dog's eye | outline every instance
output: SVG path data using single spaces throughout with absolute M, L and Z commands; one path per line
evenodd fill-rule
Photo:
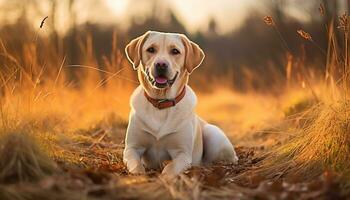
M 149 47 L 149 49 L 148 47 L 146 51 L 150 53 L 155 53 L 155 48 L 153 47 Z
M 174 55 L 180 54 L 180 51 L 178 49 L 174 48 L 171 50 L 171 54 Z

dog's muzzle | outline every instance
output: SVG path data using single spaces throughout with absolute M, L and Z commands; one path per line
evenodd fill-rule
M 176 72 L 176 73 L 172 79 L 167 79 L 167 77 L 163 76 L 156 77 L 154 78 L 150 76 L 150 72 L 148 67 L 145 71 L 143 71 L 147 79 L 151 84 L 152 85 L 156 87 L 161 89 L 167 87 L 171 87 L 173 85 L 176 80 L 178 76 L 178 72 Z

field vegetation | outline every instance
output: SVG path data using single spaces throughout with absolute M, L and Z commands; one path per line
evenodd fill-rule
M 70 199 L 241 199 L 347 199 L 350 195 L 350 108 L 349 14 L 345 13 L 335 18 L 328 17 L 329 11 L 326 4 L 321 4 L 318 14 L 327 20 L 321 26 L 327 42 L 318 43 L 319 34 L 315 35 L 302 28 L 289 29 L 295 40 L 302 41 L 301 47 L 294 48 L 275 16 L 255 17 L 252 26 L 264 27 L 265 34 L 274 34 L 281 37 L 273 37 L 282 48 L 272 49 L 273 56 L 265 55 L 255 58 L 255 49 L 250 61 L 241 58 L 237 62 L 244 67 L 232 66 L 228 58 L 224 56 L 225 70 L 212 70 L 220 62 L 215 59 L 216 52 L 208 52 L 208 61 L 194 74 L 190 84 L 197 92 L 199 103 L 197 111 L 203 118 L 222 127 L 236 147 L 239 159 L 239 164 L 216 163 L 207 167 L 193 167 L 173 181 L 158 179 L 159 171 L 151 171 L 145 176 L 131 176 L 122 162 L 123 141 L 128 121 L 129 96 L 138 83 L 135 72 L 127 61 L 121 47 L 128 41 L 115 30 L 107 33 L 110 51 L 104 52 L 100 47 L 102 38 L 95 42 L 96 30 L 92 27 L 73 28 L 66 38 L 55 34 L 43 34 L 51 22 L 43 20 L 36 30 L 31 29 L 24 18 L 16 23 L 0 30 L 0 200 Z M 212 35 L 207 38 L 211 42 L 204 45 L 206 49 L 225 40 Z M 252 67 L 265 58 L 269 58 L 259 67 Z M 258 49 L 268 49 L 269 43 Z M 195 39 L 200 43 L 200 34 Z M 315 30 L 320 30 L 310 25 Z

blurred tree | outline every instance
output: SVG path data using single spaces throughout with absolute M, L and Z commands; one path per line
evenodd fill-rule
M 129 35 L 131 39 L 132 38 L 140 35 L 144 33 L 149 30 L 161 31 L 166 32 L 172 32 L 187 33 L 187 32 L 184 26 L 174 13 L 170 8 L 163 8 L 166 9 L 165 13 L 168 13 L 167 19 L 163 18 L 159 18 L 156 14 L 152 14 L 152 15 L 148 17 L 143 21 L 138 20 L 134 17 L 128 30 Z
M 50 16 L 50 21 L 49 26 L 51 30 L 51 38 L 53 42 L 54 47 L 57 52 L 61 52 L 62 50 L 62 45 L 61 47 L 59 36 L 57 32 L 56 21 L 56 17 L 58 13 L 57 12 L 57 0 L 50 0 L 51 2 L 51 12 L 49 18 Z
M 69 20 L 69 24 L 70 28 L 68 33 L 67 33 L 65 37 L 67 42 L 66 43 L 68 55 L 67 54 L 67 59 L 69 63 L 76 63 L 77 61 L 78 56 L 77 54 L 78 50 L 76 42 L 77 37 L 76 14 L 75 9 L 74 9 L 76 1 L 74 0 L 69 0 L 68 3 Z
M 311 21 L 300 22 L 288 14 L 289 6 L 295 6 L 295 0 L 261 0 L 266 8 L 257 11 L 253 10 L 239 28 L 228 33 L 222 34 L 218 32 L 215 18 L 208 19 L 208 29 L 204 31 L 198 31 L 192 34 L 187 31 L 183 23 L 166 1 L 154 0 L 141 0 L 134 4 L 138 9 L 132 10 L 132 20 L 125 31 L 114 24 L 90 23 L 80 24 L 77 19 L 82 4 L 89 15 L 106 12 L 106 5 L 97 0 L 67 0 L 63 1 L 55 0 L 41 0 L 40 3 L 46 2 L 51 13 L 47 26 L 54 30 L 60 25 L 58 12 L 65 12 L 67 20 L 66 28 L 69 30 L 63 35 L 59 35 L 59 43 L 63 42 L 62 53 L 56 56 L 61 62 L 64 55 L 66 55 L 66 64 L 83 64 L 84 51 L 81 49 L 88 45 L 90 55 L 96 55 L 96 63 L 103 66 L 101 59 L 104 55 L 110 55 L 112 50 L 112 36 L 115 29 L 118 41 L 117 45 L 123 53 L 125 45 L 129 40 L 149 30 L 185 33 L 203 48 L 206 54 L 204 65 L 193 75 L 200 78 L 206 77 L 206 82 L 208 74 L 225 75 L 234 71 L 234 85 L 244 86 L 244 74 L 248 69 L 260 75 L 265 83 L 271 83 L 271 78 L 265 70 L 273 68 L 282 74 L 286 64 L 285 54 L 287 50 L 283 46 L 281 39 L 274 28 L 265 25 L 262 20 L 264 15 L 272 15 L 279 31 L 293 53 L 297 57 L 300 53 L 300 45 L 305 44 L 307 55 L 305 65 L 311 64 L 318 67 L 323 66 L 320 62 L 324 56 L 320 57 L 320 51 L 313 45 L 297 37 L 296 30 L 303 28 L 311 34 L 315 42 L 325 49 L 327 43 L 319 15 L 310 15 Z M 5 1 L 9 5 L 17 5 L 13 8 L 23 12 L 23 20 L 0 29 L 0 35 L 3 39 L 5 31 L 10 37 L 5 41 L 19 47 L 27 41 L 31 40 L 35 32 L 27 22 L 29 5 L 36 6 L 40 7 L 39 0 L 28 0 L 30 4 L 23 7 L 23 0 Z M 317 12 L 318 2 L 312 3 L 301 0 L 297 7 L 309 7 Z M 67 74 L 73 77 L 78 68 L 70 68 L 71 72 Z M 330 0 L 322 0 L 336 8 L 338 5 Z M 52 38 L 57 37 L 53 31 Z M 134 11 L 145 9 L 141 12 Z M 350 0 L 346 0 L 349 5 Z M 311 3 L 314 8 L 310 7 Z M 21 34 L 26 31 L 26 34 Z
M 215 19 L 213 18 L 212 17 L 209 21 L 208 25 L 208 29 L 207 31 L 209 36 L 214 37 L 218 36 L 217 31 L 217 23 Z

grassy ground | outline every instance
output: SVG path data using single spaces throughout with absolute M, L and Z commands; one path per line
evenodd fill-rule
M 343 125 L 349 127 L 349 117 L 338 113 L 350 108 L 348 102 L 340 102 L 329 107 L 322 105 L 305 103 L 313 100 L 306 90 L 292 90 L 287 95 L 271 96 L 251 93 L 242 94 L 223 89 L 212 93 L 199 94 L 198 113 L 210 122 L 222 127 L 235 145 L 240 161 L 237 165 L 218 163 L 205 167 L 197 167 L 189 169 L 174 182 L 167 182 L 158 178 L 159 171 L 150 171 L 147 176 L 130 176 L 122 162 L 123 141 L 127 124 L 127 97 L 129 93 L 124 91 L 124 96 L 116 97 L 104 90 L 97 90 L 90 96 L 81 91 L 79 95 L 72 91 L 58 91 L 51 100 L 39 99 L 29 107 L 24 106 L 25 99 L 21 93 L 16 97 L 2 101 L 2 113 L 0 177 L 0 199 L 153 199 L 157 198 L 166 199 L 294 199 L 345 198 L 349 191 L 347 183 L 348 155 L 347 138 L 341 137 L 348 134 L 349 129 L 343 129 Z M 337 117 L 341 118 L 333 127 L 327 121 Z M 15 99 L 23 106 L 21 111 L 14 105 Z M 327 149 L 333 149 L 326 159 Z
M 240 93 L 222 87 L 224 81 L 220 80 L 220 85 L 212 83 L 211 92 L 197 91 L 199 102 L 196 112 L 209 122 L 221 126 L 236 147 L 239 159 L 238 165 L 216 163 L 207 167 L 193 167 L 171 182 L 158 178 L 160 171 L 151 171 L 145 176 L 133 176 L 128 173 L 122 161 L 122 153 L 129 109 L 128 100 L 132 91 L 138 83 L 130 66 L 116 47 L 109 57 L 104 57 L 104 69 L 91 67 L 97 66 L 96 59 L 93 54 L 92 37 L 81 43 L 81 65 L 68 65 L 63 53 L 54 49 L 49 41 L 40 39 L 22 44 L 21 50 L 9 51 L 4 42 L 0 40 L 0 60 L 4 66 L 0 70 L 0 200 L 10 200 L 65 199 L 69 200 L 84 199 L 272 199 L 350 199 L 350 139 L 349 64 L 347 44 L 344 53 L 339 53 L 339 49 L 334 42 L 334 35 L 330 33 L 330 42 L 327 54 L 326 78 L 307 71 L 307 67 L 300 62 L 294 63 L 289 59 L 286 67 L 288 72 L 286 82 L 280 82 L 264 93 L 250 92 Z M 304 32 L 302 36 L 309 42 L 313 42 Z M 249 77 L 256 80 L 260 77 Z M 193 84 L 194 88 L 200 86 Z

